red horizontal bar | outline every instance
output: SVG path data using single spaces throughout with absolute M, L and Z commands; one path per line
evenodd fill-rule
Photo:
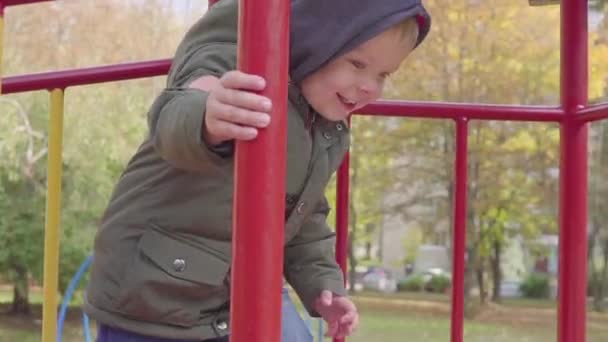
M 19 5 L 35 3 L 42 2 L 55 1 L 53 0 L 0 0 L 0 5 L 2 5 L 4 7 Z
M 578 111 L 576 117 L 577 120 L 584 122 L 591 122 L 600 120 L 608 118 L 608 103 L 603 103 L 591 106 L 590 106 Z
M 170 59 L 128 63 L 105 66 L 50 72 L 7 77 L 2 80 L 2 94 L 16 93 L 42 90 L 59 89 L 64 89 L 71 86 L 84 85 L 149 77 L 166 75 L 168 73 L 171 63 Z
M 386 100 L 382 100 L 371 104 L 361 109 L 356 113 L 367 115 L 390 116 L 447 119 L 456 119 L 464 117 L 471 119 L 488 120 L 525 121 L 556 122 L 560 122 L 563 118 L 563 113 L 562 109 L 558 107 L 540 106 L 526 106 L 504 105 L 481 104 L 438 102 L 421 102 Z

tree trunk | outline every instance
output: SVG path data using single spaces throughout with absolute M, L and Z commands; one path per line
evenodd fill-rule
M 11 307 L 10 313 L 17 315 L 29 315 L 31 311 L 29 300 L 29 282 L 27 268 L 20 264 L 16 265 L 13 265 L 13 270 L 15 273 L 15 277 L 13 291 L 13 301 Z
M 357 262 L 353 252 L 354 248 L 354 238 L 353 236 L 349 236 L 348 242 L 349 246 L 348 251 L 349 269 L 348 271 L 350 288 L 350 292 L 354 294 L 355 284 L 357 279 L 356 278 L 356 270 Z
M 501 303 L 501 297 L 500 286 L 502 282 L 501 261 L 502 246 L 501 246 L 500 242 L 494 241 L 494 256 L 491 260 L 492 264 L 492 272 L 493 282 L 492 297 L 492 301 L 496 303 Z
M 476 276 L 479 289 L 479 296 L 480 304 L 484 306 L 487 302 L 487 291 L 485 282 L 484 275 L 483 263 L 481 261 L 476 269 Z
M 477 247 L 473 247 L 468 249 L 467 259 L 465 264 L 464 281 L 464 313 L 465 317 L 470 319 L 475 317 L 478 312 L 478 308 L 477 301 L 471 300 L 471 293 L 475 283 L 476 266 L 477 254 Z
M 587 262 L 589 275 L 588 279 L 591 283 L 587 285 L 590 291 L 589 294 L 593 296 L 593 311 L 603 311 L 604 288 L 603 284 L 607 267 L 606 262 L 607 254 L 606 245 L 603 252 L 604 256 L 604 261 L 603 270 L 597 269 L 599 268 L 594 261 L 594 257 L 596 249 L 599 248 L 598 244 L 600 237 L 601 219 L 598 215 L 593 215 L 592 218 L 594 228 L 588 238 L 588 249 Z
M 606 291 L 608 288 L 608 239 L 604 242 L 603 255 L 603 263 L 602 267 L 601 274 L 602 275 L 598 274 L 598 278 L 599 278 L 595 284 L 594 294 L 593 307 L 595 311 L 602 312 L 606 310 L 605 303 Z
M 366 242 L 365 245 L 365 259 L 367 260 L 371 260 L 372 258 L 372 243 L 370 242 Z

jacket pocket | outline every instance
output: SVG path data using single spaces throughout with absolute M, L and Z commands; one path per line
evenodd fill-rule
M 229 258 L 197 241 L 186 240 L 161 228 L 154 226 L 148 228 L 140 238 L 138 249 L 126 270 L 126 275 L 121 282 L 119 295 L 116 301 L 116 310 L 134 319 L 186 327 L 190 327 L 226 308 L 229 298 L 229 290 L 227 275 L 230 265 Z

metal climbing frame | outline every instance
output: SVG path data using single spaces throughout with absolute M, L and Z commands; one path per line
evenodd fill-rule
M 532 121 L 559 123 L 561 128 L 560 212 L 558 338 L 560 342 L 585 342 L 586 307 L 587 199 L 587 161 L 588 123 L 608 117 L 608 103 L 588 107 L 588 63 L 587 0 L 563 0 L 561 6 L 561 105 L 557 107 L 541 106 L 513 106 L 426 102 L 380 101 L 364 108 L 360 114 L 371 115 L 443 119 L 455 120 L 456 126 L 456 140 L 454 221 L 452 314 L 451 342 L 463 342 L 464 283 L 467 195 L 467 146 L 468 124 L 470 120 Z M 233 262 L 232 342 L 278 342 L 280 338 L 280 292 L 283 228 L 282 215 L 273 214 L 283 212 L 283 178 L 285 154 L 280 147 L 285 140 L 284 120 L 275 119 L 272 126 L 253 143 L 239 144 L 237 150 L 235 213 L 235 254 Z M 56 335 L 59 234 L 61 199 L 61 179 L 63 104 L 65 88 L 82 85 L 164 75 L 170 67 L 170 60 L 154 61 L 8 77 L 2 79 L 2 94 L 48 90 L 51 97 L 46 221 L 45 225 L 43 342 L 54 341 Z M 244 70 L 260 74 L 271 80 L 270 84 L 286 85 L 289 8 L 287 0 L 241 0 L 242 10 L 240 35 L 241 39 L 239 66 Z M 348 228 L 349 160 L 347 156 L 338 172 L 337 203 L 337 260 L 346 272 Z M 273 116 L 279 118 L 285 107 L 285 88 L 277 85 L 266 90 L 278 107 Z M 5 7 L 50 0 L 0 0 L 0 57 L 2 44 L 3 12 Z M 268 168 L 251 168 L 248 173 L 241 172 L 242 166 L 252 158 L 264 161 Z M 245 277 L 245 270 L 249 271 L 257 277 Z M 245 230 L 241 222 L 250 222 Z

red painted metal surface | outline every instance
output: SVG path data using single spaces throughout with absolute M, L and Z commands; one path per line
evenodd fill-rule
M 467 186 L 468 144 L 468 120 L 465 118 L 456 119 L 456 152 L 454 168 L 455 190 L 454 198 L 453 247 L 452 257 L 453 259 L 452 303 L 451 319 L 451 342 L 462 342 L 464 329 L 464 282 L 466 239 Z
M 19 5 L 29 4 L 43 2 L 55 1 L 53 0 L 2 0 L 0 3 L 2 5 L 5 7 Z
M 4 11 L 6 7 L 20 5 L 31 4 L 41 2 L 55 1 L 53 0 L 0 0 L 0 16 L 4 16 Z
M 349 224 L 349 205 L 350 201 L 349 192 L 349 187 L 350 153 L 347 153 L 344 158 L 337 172 L 336 197 L 336 260 L 342 270 L 346 284 L 348 277 L 348 261 L 349 237 L 348 232 Z M 333 342 L 342 342 L 346 339 L 334 339 Z M 348 120 L 349 125 L 351 124 L 350 117 Z M 351 282 L 351 287 L 355 284 Z
M 349 172 L 350 162 L 349 164 L 350 155 L 347 153 L 337 173 L 336 226 L 337 239 L 336 242 L 336 262 L 340 265 L 346 280 L 347 278 L 347 266 L 348 244 L 348 226 L 349 222 L 348 218 L 349 212 Z
M 73 86 L 84 85 L 141 78 L 166 75 L 170 67 L 171 60 L 165 59 L 145 62 L 128 63 L 113 65 L 78 69 L 7 77 L 2 80 L 2 94 L 16 93 L 32 91 L 56 89 L 63 89 Z
M 11 6 L 28 4 L 53 1 L 55 0 L 2 0 L 2 3 L 6 6 Z
M 588 63 L 587 0 L 563 0 L 561 6 L 562 23 L 561 28 L 561 98 L 566 117 L 561 126 L 560 216 L 559 269 L 558 342 L 578 342 L 585 341 L 586 331 L 587 236 L 587 215 L 588 211 L 587 200 L 587 157 L 588 129 L 586 124 L 574 119 L 577 115 L 577 110 L 587 105 L 588 97 L 588 84 L 587 71 Z
M 591 122 L 600 120 L 608 118 L 608 103 L 602 103 L 596 105 L 585 108 L 578 111 L 578 114 L 575 119 L 578 121 L 587 122 Z
M 288 60 L 289 48 L 289 0 L 240 0 L 238 63 L 239 70 L 266 77 L 267 87 L 262 93 L 273 101 L 271 125 L 266 129 L 261 130 L 257 138 L 250 142 L 237 142 L 235 161 L 235 184 L 233 246 L 233 258 L 231 276 L 231 342 L 279 342 L 281 338 L 281 295 L 283 266 L 286 158 Z
M 469 119 L 492 120 L 560 122 L 563 118 L 563 112 L 559 107 L 539 106 L 517 106 L 482 104 L 431 102 L 391 101 L 386 100 L 376 102 L 365 107 L 358 111 L 359 114 L 383 116 L 392 116 L 426 118 L 449 119 L 457 119 L 463 117 L 468 117 Z

